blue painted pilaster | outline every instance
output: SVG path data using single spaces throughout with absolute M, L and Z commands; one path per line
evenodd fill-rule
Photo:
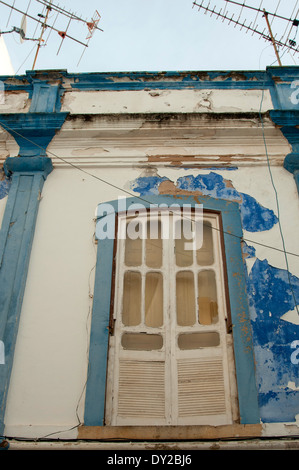
M 64 112 L 60 113 L 35 112 L 33 113 L 4 114 L 0 114 L 0 126 L 9 132 L 16 141 L 19 146 L 19 154 L 23 157 L 29 157 L 45 155 L 47 147 L 56 134 L 61 128 L 68 114 Z
M 299 111 L 291 110 L 274 110 L 270 112 L 270 116 L 273 122 L 280 127 L 281 131 L 288 141 L 292 147 L 292 152 L 285 157 L 284 164 L 284 168 L 288 171 L 293 174 L 297 186 L 298 194 L 299 192 Z
M 40 196 L 45 179 L 52 170 L 51 160 L 47 157 L 32 158 L 16 157 L 8 160 L 5 165 L 6 172 L 11 175 L 12 183 L 8 196 L 0 234 L 0 340 L 4 343 L 5 363 L 0 365 L 0 435 L 4 430 L 4 419 L 6 402 L 10 379 L 23 297 L 26 281 L 32 243 L 33 239 Z
M 4 423 L 6 403 L 13 363 L 15 347 L 26 281 L 40 197 L 44 182 L 53 169 L 51 159 L 45 155 L 47 147 L 55 135 L 61 128 L 68 114 L 56 112 L 53 108 L 58 96 L 58 88 L 46 86 L 38 89 L 40 99 L 36 98 L 33 103 L 34 113 L 0 114 L 0 125 L 14 137 L 19 146 L 19 157 L 8 157 L 4 165 L 4 170 L 7 177 L 11 179 L 11 183 L 0 233 L 0 343 L 4 348 L 4 360 L 0 364 L 0 435 L 4 433 Z

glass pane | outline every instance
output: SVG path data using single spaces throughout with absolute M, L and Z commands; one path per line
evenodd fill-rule
M 194 325 L 196 319 L 195 306 L 194 280 L 194 276 L 192 272 L 186 271 L 181 272 L 177 273 L 176 280 L 176 299 L 177 317 L 177 321 L 178 325 L 183 326 L 189 326 Z
M 198 273 L 198 299 L 199 319 L 199 323 L 205 325 L 209 325 L 218 321 L 218 312 L 217 299 L 216 284 L 215 275 L 214 271 L 210 270 L 205 270 Z
M 144 333 L 125 333 L 122 337 L 121 344 L 124 349 L 135 350 L 157 350 L 162 348 L 163 344 L 163 339 L 161 335 L 152 335 Z
M 153 220 L 147 222 L 147 228 L 146 251 L 146 266 L 154 268 L 160 268 L 162 265 L 162 249 L 161 226 L 161 221 L 157 219 Z
M 146 274 L 145 289 L 145 325 L 152 327 L 159 327 L 163 325 L 163 278 L 161 273 L 154 272 L 150 272 Z
M 183 218 L 175 222 L 175 248 L 176 262 L 177 266 L 184 267 L 191 266 L 193 263 L 193 250 L 185 249 L 185 244 L 189 242 L 189 244 L 191 240 L 186 239 L 184 235 L 183 224 Z
M 203 243 L 201 247 L 197 252 L 196 257 L 197 255 L 197 263 L 202 266 L 206 265 L 210 265 L 213 264 L 214 259 L 213 248 L 213 243 L 212 232 L 213 228 L 209 222 L 204 221 L 203 226 Z
M 141 237 L 134 239 L 133 239 L 128 235 L 128 231 L 127 228 L 131 221 L 128 221 L 126 227 L 125 251 L 125 264 L 128 266 L 140 266 L 142 263 L 142 239 Z
M 127 271 L 124 276 L 123 293 L 123 302 L 122 321 L 125 326 L 135 326 L 141 323 L 141 274 L 137 272 Z
M 197 333 L 185 334 L 180 334 L 178 338 L 178 344 L 179 348 L 183 350 L 187 350 L 196 349 L 204 347 L 217 347 L 220 343 L 220 338 L 218 332 L 201 332 Z

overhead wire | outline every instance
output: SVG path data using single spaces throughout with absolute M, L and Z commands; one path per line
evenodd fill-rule
M 263 86 L 259 112 L 259 116 L 261 124 L 262 130 L 263 140 L 265 149 L 267 165 L 269 173 L 272 186 L 274 191 L 277 211 L 278 224 L 283 250 L 285 261 L 288 280 L 294 303 L 294 307 L 299 315 L 299 306 L 297 302 L 296 297 L 291 279 L 291 277 L 288 259 L 288 253 L 286 249 L 285 241 L 281 223 L 280 208 L 278 193 L 274 180 L 272 171 L 270 161 L 266 139 L 264 127 L 264 123 L 261 111 L 264 98 L 264 88 Z
M 36 46 L 36 44 L 34 44 L 34 45 L 24 60 L 19 67 L 15 73 L 15 75 L 17 75 L 19 71 L 23 66 L 29 58 L 34 50 Z
M 17 135 L 45 152 L 62 161 L 66 164 L 103 183 L 117 190 L 146 203 L 151 205 L 151 201 L 150 201 L 143 197 L 118 186 L 115 184 L 107 181 L 95 174 L 90 172 L 75 164 L 57 155 L 53 152 L 46 149 L 30 139 L 24 136 L 14 129 L 10 128 L 7 124 L 0 121 L 0 125 L 9 132 Z M 237 238 L 243 241 L 247 242 L 280 252 L 285 252 L 284 249 L 277 248 L 263 243 L 252 240 L 246 237 L 240 236 L 230 232 L 224 231 L 223 229 L 213 228 L 217 231 L 229 236 Z M 288 252 L 286 253 L 292 256 L 299 257 L 299 253 Z
M 266 153 L 267 163 L 271 179 L 271 182 L 275 192 L 275 196 L 277 207 L 279 228 L 282 240 L 283 249 L 282 250 L 272 246 L 264 244 L 221 230 L 222 232 L 245 241 L 284 253 L 290 285 L 292 287 L 290 276 L 288 260 L 287 255 L 299 256 L 299 254 L 288 252 L 285 246 L 285 242 L 281 225 L 280 212 L 277 190 L 275 186 L 271 169 L 270 164 L 267 146 L 264 129 L 264 125 L 261 110 L 264 97 L 264 90 L 263 88 L 259 114 L 262 126 L 263 137 Z M 149 203 L 147 199 L 132 193 L 88 171 L 71 162 L 70 162 L 50 151 L 32 141 L 0 121 L 1 126 L 5 129 L 23 138 L 32 144 L 77 170 L 78 170 L 99 181 L 144 202 Z M 76 425 L 66 430 L 54 432 L 42 437 L 46 438 L 53 435 L 74 429 L 79 426 Z M 295 302 L 295 306 L 298 313 L 298 308 L 293 288 L 292 289 L 293 297 Z M 31 51 L 23 63 L 18 69 L 18 71 L 28 58 L 32 51 Z M 79 424 L 81 424 L 79 418 L 77 413 Z M 78 410 L 78 406 L 77 405 L 76 414 Z M 80 399 L 81 401 L 83 390 Z
M 273 187 L 274 187 L 278 210 L 278 217 L 281 235 L 283 242 L 283 250 L 264 244 L 259 243 L 255 241 L 249 240 L 234 234 L 221 230 L 221 232 L 238 238 L 245 241 L 250 241 L 251 243 L 261 245 L 268 248 L 279 251 L 283 251 L 286 257 L 287 271 L 289 278 L 289 282 L 291 287 L 296 309 L 299 314 L 295 295 L 292 286 L 288 264 L 287 255 L 288 254 L 295 256 L 299 256 L 299 254 L 292 253 L 286 251 L 284 239 L 282 232 L 277 191 L 274 183 L 270 165 L 264 129 L 264 125 L 261 112 L 262 104 L 264 97 L 264 91 L 263 89 L 259 112 L 260 120 L 261 120 L 264 143 L 266 151 L 267 161 Z M 66 161 L 64 158 L 60 157 L 53 152 L 46 149 L 30 139 L 24 136 L 4 123 L 0 121 L 0 125 L 6 130 L 12 132 L 26 140 L 37 147 L 74 168 L 101 182 L 129 195 L 148 203 L 149 201 L 142 197 L 132 193 L 112 183 L 105 180 L 90 172 L 85 170 L 71 162 Z M 82 423 L 78 413 L 79 406 L 87 384 L 87 379 L 86 379 L 76 407 L 76 415 L 78 422 L 78 424 L 59 431 L 55 431 L 34 439 L 34 441 L 41 441 L 62 433 L 70 431 L 79 427 Z M 5 435 L 4 438 L 12 438 L 19 441 L 28 441 L 32 440 L 31 438 L 17 437 L 13 436 L 13 437 Z M 89 283 L 92 271 L 95 269 L 95 264 L 91 269 L 89 276 Z M 87 320 L 91 313 L 91 308 L 89 308 Z M 90 294 L 90 288 L 89 290 L 89 296 Z

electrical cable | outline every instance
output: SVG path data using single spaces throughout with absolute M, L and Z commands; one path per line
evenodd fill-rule
M 0 125 L 6 130 L 11 133 L 15 134 L 32 144 L 41 149 L 45 152 L 62 161 L 68 165 L 101 182 L 122 192 L 127 194 L 148 204 L 150 204 L 150 201 L 129 191 L 103 179 L 96 175 L 78 166 L 73 163 L 68 161 L 61 157 L 60 157 L 53 152 L 46 149 L 35 142 L 29 139 L 10 127 L 6 124 L 0 121 Z M 246 238 L 240 236 L 214 227 L 215 230 L 227 235 L 240 239 L 242 241 L 248 242 L 257 245 L 270 249 L 284 253 L 284 250 L 259 242 Z M 294 256 L 299 257 L 299 253 L 286 252 L 290 255 Z
M 264 125 L 261 112 L 262 105 L 264 97 L 264 90 L 263 88 L 259 112 L 259 116 L 261 121 L 263 137 L 267 159 L 267 163 L 270 174 L 271 180 L 275 193 L 278 214 L 279 228 L 282 240 L 283 248 L 282 250 L 268 245 L 249 240 L 231 233 L 225 232 L 223 230 L 217 229 L 218 230 L 229 235 L 251 243 L 263 246 L 267 248 L 282 252 L 284 253 L 286 263 L 289 282 L 297 311 L 299 313 L 295 295 L 291 282 L 287 254 L 295 256 L 299 256 L 299 254 L 292 253 L 286 251 L 284 238 L 280 220 L 280 211 L 277 191 L 274 182 L 270 164 L 267 146 L 264 129 Z M 12 132 L 26 140 L 32 144 L 58 159 L 93 178 L 118 190 L 143 201 L 149 203 L 147 200 L 113 184 L 91 173 L 72 163 L 67 161 L 61 157 L 37 144 L 0 121 L 0 125 L 7 131 Z M 39 438 L 34 439 L 34 441 L 40 441 L 54 435 L 60 434 L 77 428 L 81 423 L 78 413 L 78 408 L 84 392 L 87 382 L 86 380 L 76 408 L 76 415 L 79 423 L 67 429 L 53 432 Z M 13 437 L 13 439 L 20 440 L 33 440 L 28 438 L 17 438 Z M 91 273 L 95 268 L 95 265 L 91 270 L 89 277 L 90 277 Z M 89 307 L 88 317 L 90 316 L 91 310 Z M 5 436 L 5 438 L 12 438 L 9 436 Z
M 29 58 L 32 53 L 34 50 L 36 46 L 36 45 L 35 43 L 33 47 L 25 59 L 19 67 L 15 73 L 16 76 L 21 68 Z
M 274 181 L 269 157 L 267 145 L 264 128 L 264 124 L 261 112 L 263 100 L 264 100 L 264 89 L 263 87 L 261 100 L 260 104 L 259 115 L 261 123 L 264 144 L 267 162 L 267 165 L 269 172 L 271 183 L 275 194 L 275 198 L 277 210 L 278 224 L 282 243 L 286 266 L 289 284 L 294 302 L 295 309 L 297 310 L 297 314 L 299 315 L 299 307 L 296 298 L 291 279 L 288 260 L 284 237 L 281 223 L 280 214 L 280 208 L 278 194 Z

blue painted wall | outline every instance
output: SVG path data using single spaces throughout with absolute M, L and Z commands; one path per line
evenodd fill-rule
M 283 315 L 295 308 L 294 296 L 299 299 L 299 279 L 291 274 L 290 279 L 286 270 L 276 268 L 270 265 L 267 260 L 256 259 L 248 277 L 247 288 L 249 297 L 255 356 L 257 367 L 257 379 L 259 390 L 259 403 L 262 420 L 266 422 L 293 422 L 299 411 L 299 391 L 294 390 L 287 384 L 292 383 L 298 388 L 298 377 L 299 363 L 291 357 L 294 351 L 291 346 L 293 342 L 299 340 L 299 326 L 282 319 Z M 290 289 L 290 280 L 292 285 Z
M 198 176 L 189 175 L 179 178 L 176 185 L 177 189 L 190 192 L 195 191 L 199 191 L 202 195 L 206 195 L 218 199 L 231 200 L 239 202 L 242 220 L 243 228 L 250 232 L 269 230 L 279 221 L 273 211 L 264 207 L 260 204 L 251 196 L 247 194 L 238 192 L 237 190 L 226 184 L 226 180 L 220 175 L 214 172 L 204 175 L 196 175 Z M 155 195 L 159 194 L 159 185 L 168 178 L 164 177 L 162 178 L 155 176 L 149 177 L 140 177 L 132 184 L 132 189 L 142 195 Z
M 291 346 L 294 341 L 299 340 L 299 326 L 280 318 L 285 314 L 295 308 L 294 297 L 299 299 L 299 279 L 290 274 L 290 279 L 286 270 L 276 268 L 270 265 L 266 259 L 262 260 L 255 257 L 255 248 L 244 243 L 243 252 L 245 257 L 256 259 L 248 275 L 244 261 L 244 269 L 247 280 L 247 289 L 256 365 L 256 376 L 259 399 L 260 414 L 262 422 L 293 422 L 299 411 L 299 365 L 296 359 L 299 355 L 299 341 L 298 344 L 298 356 Z M 218 173 L 212 171 L 207 174 L 189 175 L 179 178 L 176 183 L 176 189 L 186 191 L 189 195 L 193 192 L 219 199 L 234 201 L 239 203 L 243 229 L 250 232 L 270 231 L 278 222 L 277 215 L 270 209 L 263 206 L 249 194 L 239 192 Z M 132 189 L 142 197 L 159 194 L 159 185 L 168 178 L 152 177 L 138 177 L 132 184 Z M 288 387 L 288 382 L 294 382 L 294 387 Z M 290 359 L 292 354 L 295 361 Z M 290 289 L 290 280 L 293 287 Z

